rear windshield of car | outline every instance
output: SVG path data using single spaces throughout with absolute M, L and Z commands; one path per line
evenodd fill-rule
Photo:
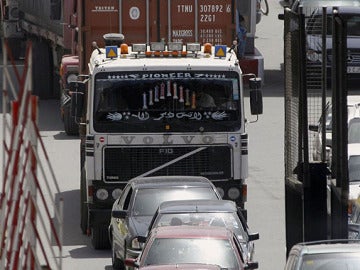
M 145 259 L 144 265 L 180 264 L 181 263 L 202 263 L 219 265 L 223 269 L 240 269 L 235 252 L 229 240 L 211 239 L 203 238 L 205 239 L 190 239 L 192 238 L 184 239 L 178 239 L 172 238 L 170 239 L 160 238 L 154 240 Z
M 352 253 L 348 252 L 341 252 L 337 253 L 330 253 L 314 254 L 304 255 L 300 270 L 331 270 L 348 269 L 352 269 L 356 270 L 360 269 L 360 252 L 356 252 Z
M 195 213 L 171 213 L 159 214 L 152 228 L 166 226 L 184 225 L 197 226 L 202 226 L 206 225 L 213 226 L 226 227 L 233 231 L 237 235 L 240 240 L 244 241 L 248 241 L 248 237 L 236 212 L 228 212 L 224 213 L 218 212 L 205 212 L 201 213 L 197 212 Z
M 188 188 L 175 188 L 171 188 L 159 189 L 141 189 L 136 193 L 133 207 L 133 211 L 134 215 L 153 215 L 160 204 L 165 201 L 178 200 L 206 199 L 219 199 L 216 194 L 214 190 L 210 187 Z

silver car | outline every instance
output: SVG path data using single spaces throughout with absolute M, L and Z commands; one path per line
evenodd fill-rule
M 285 266 L 285 270 L 336 270 L 345 269 L 360 270 L 360 241 L 355 241 L 345 239 L 347 240 L 334 240 L 300 243 L 293 246 L 290 251 Z
M 152 177 L 140 177 L 130 180 L 125 187 L 120 196 L 113 204 L 109 229 L 109 237 L 112 249 L 112 259 L 113 269 L 125 269 L 124 262 L 125 258 L 135 258 L 140 254 L 142 247 L 138 237 L 145 237 L 150 222 L 159 205 L 164 201 L 177 200 L 197 199 L 220 200 L 221 196 L 212 182 L 208 178 L 197 176 L 156 176 Z

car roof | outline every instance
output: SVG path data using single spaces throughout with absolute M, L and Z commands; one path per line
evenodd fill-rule
M 225 227 L 211 226 L 183 226 L 170 226 L 158 227 L 153 230 L 150 237 L 159 238 L 196 238 L 227 239 L 232 238 L 233 234 L 232 231 Z
M 158 213 L 182 213 L 187 212 L 185 213 L 214 212 L 237 212 L 237 207 L 235 202 L 227 200 L 177 200 L 175 201 L 166 201 L 160 204 L 158 209 Z
M 349 253 L 353 252 L 360 253 L 360 241 L 353 241 L 346 239 L 342 240 L 337 240 L 321 241 L 302 243 L 297 244 L 293 246 L 290 252 L 291 253 L 295 252 L 301 255 L 310 254 L 334 253 Z
M 213 186 L 210 180 L 204 177 L 198 176 L 156 176 L 152 177 L 140 177 L 131 179 L 128 183 L 130 185 L 135 189 L 153 188 L 158 187 L 181 187 L 185 186 L 198 187 L 206 187 Z

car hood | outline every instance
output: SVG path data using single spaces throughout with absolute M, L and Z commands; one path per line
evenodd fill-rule
M 152 218 L 152 216 L 133 216 L 129 218 L 129 222 L 131 225 L 135 234 L 139 236 L 145 236 L 146 234 Z
M 315 51 L 321 51 L 323 46 L 322 47 L 323 44 L 321 35 L 307 35 L 307 43 L 308 49 L 311 49 Z M 360 47 L 360 36 L 348 36 L 347 39 L 347 48 L 350 49 L 359 49 Z M 332 48 L 332 38 L 331 36 L 327 36 L 326 41 L 326 46 L 328 50 Z

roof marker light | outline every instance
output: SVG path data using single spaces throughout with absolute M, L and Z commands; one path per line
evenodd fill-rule
M 134 52 L 138 52 L 138 53 L 142 52 L 146 52 L 147 46 L 146 44 L 133 44 L 132 47 L 132 51 Z
M 120 47 L 121 54 L 128 54 L 128 45 L 124 43 L 125 44 L 121 44 Z
M 211 50 L 212 46 L 211 43 L 205 43 L 204 46 L 204 53 L 207 54 L 211 54 Z
M 181 42 L 169 42 L 168 45 L 168 50 L 171 51 L 181 51 L 183 46 Z
M 186 46 L 186 51 L 195 52 L 197 52 L 201 51 L 201 47 L 200 43 L 187 43 Z
M 161 42 L 154 42 L 150 44 L 150 50 L 153 51 L 164 51 L 165 49 L 165 43 Z

